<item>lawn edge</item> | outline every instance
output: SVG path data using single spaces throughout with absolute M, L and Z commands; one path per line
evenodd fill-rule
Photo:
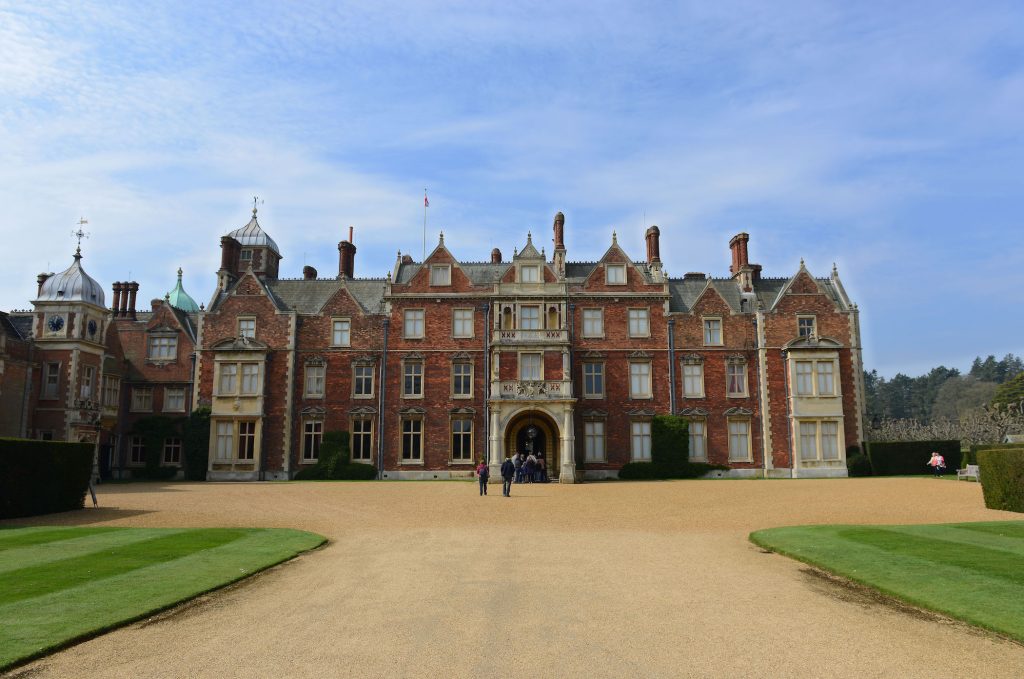
M 260 567 L 252 571 L 165 605 L 155 607 L 139 614 L 108 625 L 104 625 L 92 630 L 49 646 L 5 664 L 0 663 L 0 673 L 5 673 L 70 647 L 95 638 L 112 631 L 135 623 L 158 614 L 163 613 L 199 598 L 251 578 L 300 556 L 323 548 L 330 541 L 324 536 L 314 532 L 295 529 L 282 529 L 291 530 L 320 538 L 320 542 L 308 549 L 302 550 Z

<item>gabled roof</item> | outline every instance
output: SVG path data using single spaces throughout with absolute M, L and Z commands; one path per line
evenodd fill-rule
M 738 283 L 731 278 L 684 278 L 669 280 L 670 312 L 679 312 L 688 313 L 707 287 L 713 288 L 727 303 L 732 311 L 741 312 L 741 301 L 744 295 Z M 753 294 L 755 298 L 765 310 L 772 310 L 800 272 L 791 278 L 762 278 L 753 283 Z M 834 278 L 813 278 L 819 288 L 841 309 L 849 308 Z M 753 307 L 746 311 L 755 311 Z
M 10 324 L 18 333 L 22 339 L 27 339 L 32 337 L 32 332 L 34 320 L 34 315 L 30 312 L 24 312 L 22 313 L 16 313 L 7 315 L 7 320 Z
M 474 286 L 491 286 L 501 278 L 511 264 L 507 262 L 492 263 L 488 262 L 457 262 L 459 267 Z M 422 268 L 422 263 L 412 262 L 414 263 L 400 263 L 394 284 L 404 285 L 408 284 Z
M 384 293 L 385 283 L 384 279 L 318 279 L 312 280 L 298 279 L 267 281 L 267 286 L 286 308 L 301 314 L 318 314 L 325 304 L 340 290 L 346 288 L 365 313 L 380 313 L 380 308 Z

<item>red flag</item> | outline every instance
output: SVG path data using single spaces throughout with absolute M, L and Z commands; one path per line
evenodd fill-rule
M 429 201 L 426 194 L 425 193 L 424 200 L 424 205 L 425 207 L 429 207 Z

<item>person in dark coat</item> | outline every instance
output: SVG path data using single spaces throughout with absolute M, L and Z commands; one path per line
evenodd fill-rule
M 482 459 L 476 468 L 476 472 L 479 482 L 480 496 L 484 496 L 487 495 L 487 486 L 489 478 L 489 469 L 486 463 Z
M 511 486 L 515 475 L 515 466 L 511 459 L 507 457 L 503 463 L 500 470 L 503 480 L 503 496 L 510 497 Z

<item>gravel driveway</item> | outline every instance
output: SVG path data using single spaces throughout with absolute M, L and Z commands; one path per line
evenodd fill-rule
M 808 523 L 923 523 L 1022 519 L 1021 515 L 984 509 L 979 485 L 923 478 L 887 479 L 650 482 L 515 486 L 512 499 L 502 498 L 499 487 L 482 499 L 472 482 L 444 482 L 109 485 L 100 488 L 100 508 L 3 525 L 64 524 L 146 526 L 275 526 L 313 530 L 331 538 L 327 546 L 259 576 L 153 619 L 115 631 L 14 671 L 13 677 L 292 677 L 296 676 L 563 677 L 1020 677 L 1024 672 L 1024 647 L 952 621 L 889 603 L 822 577 L 786 557 L 764 553 L 746 540 L 753 529 Z

